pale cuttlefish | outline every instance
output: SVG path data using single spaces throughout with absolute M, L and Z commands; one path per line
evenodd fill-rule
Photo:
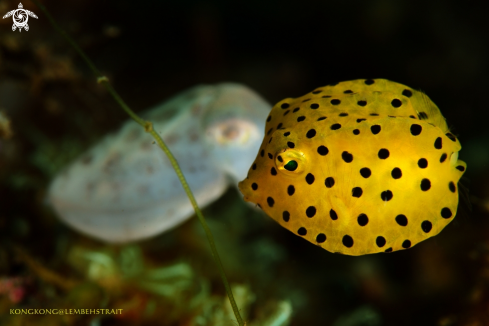
M 169 160 L 150 135 L 137 123 L 130 119 L 115 133 L 107 136 L 73 162 L 55 177 L 49 188 L 48 199 L 62 221 L 80 232 L 107 242 L 120 243 L 135 241 L 153 236 L 178 225 L 193 215 L 193 208 Z M 197 86 L 149 110 L 141 116 L 153 123 L 153 127 L 162 137 L 176 158 L 199 205 L 204 207 L 219 198 L 231 184 L 237 186 L 238 181 L 244 179 L 264 136 L 265 120 L 272 107 L 255 92 L 242 85 L 230 83 Z

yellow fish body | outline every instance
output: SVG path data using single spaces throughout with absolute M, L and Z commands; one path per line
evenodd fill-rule
M 239 183 L 239 187 L 246 200 L 257 204 L 271 217 L 288 230 L 329 251 L 350 255 L 358 255 L 407 249 L 424 240 L 439 233 L 456 215 L 458 203 L 458 182 L 466 168 L 466 164 L 458 159 L 458 153 L 461 148 L 460 142 L 450 131 L 438 107 L 423 93 L 397 83 L 383 79 L 369 79 L 343 82 L 319 88 L 299 98 L 288 98 L 275 105 L 267 119 L 264 139 L 246 179 Z

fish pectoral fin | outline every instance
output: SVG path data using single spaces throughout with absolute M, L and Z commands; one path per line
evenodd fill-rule
M 350 215 L 350 210 L 345 203 L 340 197 L 336 196 L 332 196 L 331 199 L 331 203 L 332 209 L 336 212 L 338 216 L 340 216 L 345 220 L 349 220 L 348 218 Z

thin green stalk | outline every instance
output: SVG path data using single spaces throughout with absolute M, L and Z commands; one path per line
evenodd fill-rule
M 134 113 L 113 88 L 106 77 L 102 75 L 94 64 L 74 41 L 70 37 L 66 32 L 61 29 L 45 7 L 36 0 L 32 1 L 41 9 L 48 19 L 53 27 L 65 38 L 84 60 L 97 78 L 97 82 L 103 85 L 116 101 L 129 116 L 144 128 L 146 132 L 150 133 L 169 159 L 188 197 L 203 228 L 206 234 L 211 250 L 213 256 L 216 262 L 235 316 L 238 322 L 239 326 L 244 326 L 244 324 L 226 276 L 215 244 L 213 236 L 197 203 L 181 170 L 177 161 L 163 140 L 153 128 L 152 123 L 141 118 L 135 113 Z

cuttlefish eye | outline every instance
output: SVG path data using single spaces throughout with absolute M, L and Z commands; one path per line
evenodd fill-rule
M 295 171 L 297 169 L 298 165 L 298 164 L 295 160 L 291 160 L 286 164 L 285 163 L 284 168 L 289 171 Z

